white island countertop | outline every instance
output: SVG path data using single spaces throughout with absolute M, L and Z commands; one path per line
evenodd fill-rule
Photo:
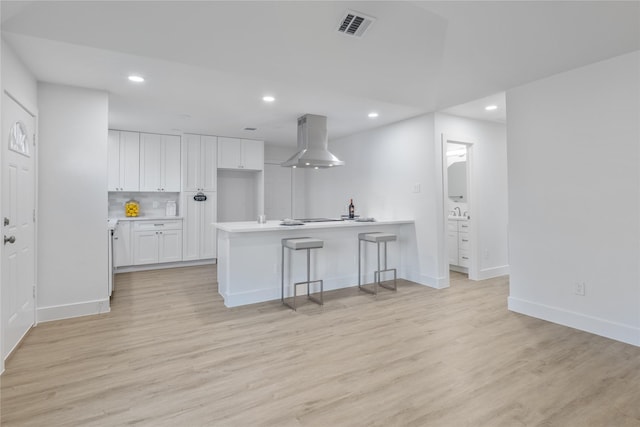
M 321 229 L 331 229 L 351 227 L 361 227 L 381 225 L 390 225 L 413 224 L 415 220 L 382 220 L 373 222 L 348 220 L 340 221 L 312 222 L 301 225 L 281 225 L 282 221 L 278 220 L 272 220 L 262 224 L 256 222 L 258 221 L 234 222 L 229 222 L 213 223 L 217 229 L 231 233 L 237 233 L 296 230 Z

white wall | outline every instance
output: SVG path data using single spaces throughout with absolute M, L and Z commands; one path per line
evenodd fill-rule
M 508 231 L 507 148 L 506 125 L 487 121 L 476 120 L 438 113 L 435 117 L 435 130 L 436 148 L 441 154 L 441 134 L 473 143 L 473 163 L 469 178 L 471 195 L 475 209 L 470 215 L 475 228 L 478 280 L 508 274 L 509 270 L 508 241 Z M 446 239 L 446 230 L 442 230 L 444 234 L 440 236 L 443 252 Z M 440 156 L 436 161 L 440 178 L 442 171 Z M 446 256 L 440 269 L 448 268 Z M 445 203 L 449 204 L 447 197 Z
M 37 84 L 35 79 L 31 72 L 27 69 L 8 45 L 2 39 L 0 51 L 0 86 L 3 91 L 7 91 L 33 113 L 37 113 Z M 4 361 L 0 356 L 0 372 L 4 371 Z M 2 152 L 4 151 L 0 149 L 0 165 L 3 165 Z M 0 259 L 2 259 L 3 246 L 0 246 Z M 2 276 L 1 267 L 2 263 L 0 261 L 0 279 Z M 0 174 L 0 189 L 2 185 L 1 180 L 2 174 Z M 0 347 L 0 354 L 4 354 L 3 349 Z M 0 296 L 2 293 L 1 288 L 2 284 L 0 282 Z M 0 332 L 4 326 L 0 323 Z M 0 322 L 2 321 L 2 316 L 0 312 Z M 0 204 L 0 212 L 2 212 L 2 207 Z M 0 141 L 6 141 L 3 137 Z M 3 340 L 0 340 L 1 347 Z M 2 110 L 0 105 L 0 111 Z
M 345 162 L 345 166 L 321 170 L 306 170 L 307 186 L 306 211 L 309 216 L 334 217 L 347 213 L 348 199 L 353 198 L 357 214 L 378 219 L 414 219 L 416 228 L 419 270 L 410 279 L 420 283 L 436 287 L 444 286 L 439 279 L 443 274 L 438 269 L 437 227 L 438 191 L 435 165 L 434 115 L 429 114 L 340 139 L 329 142 L 329 150 Z M 421 192 L 413 192 L 417 184 Z
M 109 311 L 108 282 L 108 245 L 106 224 L 107 214 L 107 166 L 108 96 L 106 92 L 42 83 L 38 85 L 39 127 L 39 196 L 38 321 L 44 321 Z
M 640 51 L 560 74 L 507 91 L 508 121 L 509 217 L 511 275 L 509 305 L 511 310 L 580 329 L 636 345 L 640 345 L 640 85 Z M 585 282 L 585 296 L 574 295 L 575 282 Z

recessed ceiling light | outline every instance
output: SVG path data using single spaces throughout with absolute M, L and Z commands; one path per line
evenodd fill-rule
M 372 112 L 368 114 L 368 117 L 371 118 L 376 118 L 380 115 L 376 112 Z
M 276 99 L 272 96 L 265 96 L 262 98 L 264 102 L 274 102 L 275 100 Z
M 142 77 L 137 75 L 131 75 L 127 77 L 129 78 L 128 79 L 133 82 L 140 83 L 144 82 L 146 80 Z
M 490 105 L 486 107 L 485 106 L 485 110 L 490 111 L 496 110 L 498 107 L 495 105 Z

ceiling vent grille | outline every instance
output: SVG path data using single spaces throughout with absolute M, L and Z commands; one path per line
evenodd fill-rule
M 375 18 L 350 10 L 348 10 L 340 22 L 337 31 L 340 33 L 351 36 L 362 37 L 366 30 L 375 22 Z

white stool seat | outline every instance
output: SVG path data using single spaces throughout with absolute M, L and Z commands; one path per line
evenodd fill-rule
M 377 232 L 372 233 L 360 233 L 358 236 L 360 240 L 364 240 L 368 242 L 376 243 L 381 242 L 396 241 L 398 237 L 394 234 L 390 233 Z
M 282 244 L 288 248 L 294 250 L 312 249 L 323 248 L 323 240 L 311 238 L 290 238 L 288 239 L 282 239 Z

